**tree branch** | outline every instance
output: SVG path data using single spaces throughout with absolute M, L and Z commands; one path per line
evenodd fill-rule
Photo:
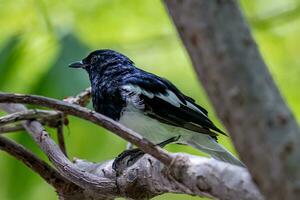
M 91 190 L 100 192 L 104 195 L 106 194 L 108 195 L 115 192 L 114 182 L 108 179 L 98 177 L 94 175 L 81 170 L 68 160 L 48 134 L 44 129 L 41 124 L 37 121 L 23 121 L 23 126 L 48 157 L 58 170 L 62 176 L 63 176 L 77 185 L 81 186 L 83 188 Z M 7 112 L 11 113 L 16 112 L 22 112 L 27 111 L 25 107 L 19 104 L 0 104 L 0 107 Z
M 45 118 L 49 119 L 51 118 L 55 118 L 57 117 L 57 113 L 56 111 L 52 111 L 40 110 L 37 109 L 33 110 L 27 110 L 10 114 L 2 117 L 0 117 L 0 126 L 7 125 L 5 124 L 13 123 L 19 121 L 36 119 Z
M 76 200 L 91 199 L 90 192 L 86 192 L 86 191 L 75 184 L 66 179 L 62 176 L 54 169 L 46 163 L 24 147 L 4 137 L 0 136 L 0 149 L 7 152 L 18 160 L 22 161 L 25 165 L 34 171 L 38 174 L 49 184 L 54 187 L 59 196 L 61 200 Z M 111 198 L 104 198 L 101 194 L 94 198 L 98 200 L 103 199 L 107 200 Z
M 69 196 L 64 193 L 60 193 L 60 196 L 64 196 L 64 199 L 85 199 L 89 198 L 96 199 L 109 199 L 119 196 L 138 199 L 153 197 L 167 192 L 182 193 L 209 197 L 213 196 L 222 199 L 260 199 L 262 198 L 252 182 L 246 169 L 211 159 L 201 158 L 182 154 L 171 155 L 175 158 L 171 164 L 166 167 L 157 160 L 149 156 L 145 156 L 136 164 L 124 170 L 120 177 L 116 177 L 116 174 L 111 165 L 113 161 L 102 164 L 81 165 L 70 163 L 51 138 L 44 130 L 40 123 L 36 121 L 26 121 L 22 123 L 26 129 L 47 155 L 51 161 L 57 168 L 62 176 L 84 188 L 84 191 L 76 192 Z M 8 112 L 20 112 L 26 109 L 24 106 L 17 104 L 0 104 L 1 108 Z M 95 165 L 100 166 L 96 170 Z
M 66 191 L 78 191 L 79 187 L 64 178 L 54 169 L 45 162 L 21 145 L 18 144 L 2 136 L 0 136 L 0 149 L 7 152 L 8 153 L 14 157 L 21 161 L 28 167 L 40 175 L 45 181 L 51 185 L 59 192 L 69 193 Z
M 260 54 L 241 13 L 234 0 L 187 0 L 183 1 L 175 0 L 165 0 L 167 6 L 182 39 L 190 55 L 196 71 L 206 90 L 217 112 L 230 134 L 243 162 L 249 167 L 250 171 L 263 194 L 269 199 L 299 199 L 300 193 L 300 131 L 297 123 L 281 96 Z
M 21 124 L 14 124 L 16 125 L 11 125 L 1 126 L 0 129 L 0 134 L 11 133 L 18 131 L 23 131 L 25 130 Z
M 247 169 L 221 162 L 214 159 L 193 156 L 186 154 L 181 153 L 172 155 L 175 157 L 174 164 L 167 168 L 156 159 L 148 155 L 146 155 L 131 167 L 126 169 L 119 177 L 115 177 L 115 173 L 111 166 L 113 161 L 109 161 L 101 164 L 96 164 L 77 159 L 75 161 L 76 165 L 82 169 L 95 174 L 101 177 L 103 176 L 108 178 L 117 179 L 117 185 L 120 190 L 120 195 L 124 197 L 135 199 L 148 199 L 161 194 L 170 192 L 173 193 L 190 194 L 199 196 L 214 197 L 218 199 L 245 200 L 261 200 L 262 198 L 252 180 L 247 170 Z
M 58 125 L 57 130 L 57 138 L 59 147 L 66 157 L 68 157 L 67 154 L 66 147 L 64 139 L 63 126 L 62 122 L 61 124 Z
M 146 153 L 151 155 L 159 160 L 167 166 L 171 164 L 173 159 L 166 151 L 150 142 L 135 132 L 130 129 L 111 119 L 101 114 L 80 106 L 62 101 L 45 97 L 34 95 L 13 94 L 7 93 L 0 93 L 0 103 L 21 103 L 38 105 L 43 106 L 57 110 L 59 110 L 67 114 L 73 115 L 86 120 L 90 121 L 107 129 L 111 131 L 126 140 L 135 145 Z
M 91 96 L 91 87 L 89 87 L 87 88 L 77 95 L 73 97 L 72 96 L 65 99 L 63 101 L 73 104 L 76 104 L 81 106 L 84 107 L 89 103 Z
M 207 89 L 211 98 L 226 126 L 232 134 L 233 139 L 242 158 L 249 167 L 255 179 L 266 196 L 271 199 L 296 199 L 299 194 L 299 179 L 300 175 L 298 166 L 299 160 L 300 136 L 298 127 L 291 114 L 282 101 L 259 55 L 252 39 L 233 0 L 213 0 L 209 1 L 199 0 L 172 1 L 166 0 L 168 6 L 183 39 L 187 46 L 197 70 Z M 146 140 L 131 130 L 100 114 L 74 104 L 86 105 L 90 97 L 90 91 L 83 91 L 83 96 L 78 96 L 66 99 L 73 104 L 44 97 L 32 95 L 23 95 L 0 93 L 0 103 L 24 103 L 44 106 L 85 119 L 110 130 L 119 136 L 135 145 L 158 160 L 146 155 L 134 165 L 126 169 L 118 178 L 111 168 L 112 161 L 100 164 L 93 164 L 77 160 L 76 164 L 69 161 L 44 129 L 41 123 L 35 120 L 21 122 L 24 127 L 49 158 L 59 172 L 65 179 L 78 185 L 80 197 L 68 199 L 110 199 L 119 196 L 138 199 L 149 198 L 167 192 L 192 194 L 202 196 L 211 196 L 221 199 L 263 199 L 253 183 L 247 169 L 210 159 L 201 158 L 182 154 L 170 154 Z M 18 104 L 0 104 L 7 112 L 25 112 L 27 108 Z M 222 105 L 218 104 L 219 99 L 225 100 Z M 264 94 L 257 94 L 257 87 Z M 231 77 L 238 71 L 239 77 Z M 269 152 L 269 156 L 263 156 L 265 152 Z M 0 145 L 4 138 L 0 136 Z M 63 199 L 69 198 L 61 194 Z M 269 174 L 271 167 L 275 167 Z M 281 133 L 285 133 L 284 139 Z M 200 19 L 205 19 L 203 23 Z M 235 111 L 231 112 L 234 107 Z

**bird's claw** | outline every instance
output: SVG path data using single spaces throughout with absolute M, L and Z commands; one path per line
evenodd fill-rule
M 112 168 L 116 171 L 117 175 L 118 175 L 127 168 L 131 166 L 137 162 L 145 153 L 139 149 L 137 148 L 133 149 L 127 150 L 124 151 L 116 157 L 112 165 Z
M 137 148 L 133 149 L 131 149 L 123 151 L 123 152 L 116 157 L 112 165 L 112 168 L 116 171 L 117 175 L 117 176 L 121 174 L 121 172 L 125 170 L 127 168 L 135 164 L 145 153 L 139 149 Z M 177 142 L 180 138 L 180 134 L 179 136 L 173 137 L 158 144 L 157 145 L 163 148 L 165 146 L 171 143 Z

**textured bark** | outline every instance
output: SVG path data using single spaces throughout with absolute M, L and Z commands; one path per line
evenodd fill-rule
M 109 130 L 131 143 L 135 145 L 145 152 L 151 155 L 159 160 L 167 166 L 171 164 L 173 159 L 166 151 L 159 147 L 155 145 L 135 132 L 121 124 L 101 114 L 81 106 L 66 102 L 46 97 L 35 95 L 4 93 L 0 93 L 0 103 L 21 103 L 38 105 L 43 106 L 57 110 L 61 111 L 65 114 L 70 114 L 89 121 L 101 126 Z M 16 111 L 19 112 L 20 110 Z
M 57 112 L 55 111 L 37 110 L 27 110 L 10 114 L 3 117 L 0 117 L 0 126 L 11 123 L 19 121 L 36 119 L 43 118 L 48 118 L 52 117 L 57 118 Z
M 21 131 L 25 130 L 21 124 L 15 124 L 17 125 L 13 125 L 1 126 L 0 129 L 0 134 L 11 133 L 19 131 Z
M 100 192 L 100 190 L 103 195 L 113 193 L 115 189 L 113 181 L 103 178 L 98 177 L 94 175 L 81 170 L 72 163 L 67 158 L 59 148 L 57 144 L 52 140 L 48 132 L 46 132 L 42 125 L 37 121 L 23 121 L 23 126 L 34 140 L 48 157 L 49 159 L 54 165 L 60 173 L 64 177 L 77 185 L 78 185 L 87 190 L 92 190 Z M 22 105 L 18 104 L 0 104 L 0 107 L 5 111 L 10 113 L 19 112 L 26 112 L 27 109 Z
M 116 182 L 121 196 L 136 199 L 146 199 L 165 193 L 178 193 L 187 194 L 210 197 L 214 197 L 218 199 L 235 200 L 251 199 L 260 200 L 262 198 L 256 187 L 253 183 L 247 169 L 221 162 L 214 159 L 210 159 L 181 153 L 172 155 L 175 157 L 174 164 L 167 168 L 160 162 L 156 159 L 148 155 L 145 156 L 134 165 L 132 167 L 128 168 L 118 177 L 116 177 Z M 106 178 L 115 177 L 115 173 L 111 166 L 113 161 L 109 161 L 101 164 L 95 164 L 80 160 L 76 160 L 77 166 L 99 176 L 105 176 Z
M 90 102 L 91 94 L 91 87 L 90 87 L 88 88 L 87 88 L 83 91 L 77 95 L 73 97 L 74 96 L 69 97 L 63 100 L 66 102 L 79 105 L 84 107 L 88 105 L 87 104 Z
M 104 199 L 113 199 L 116 197 L 122 197 L 134 199 L 147 199 L 161 194 L 170 192 L 210 197 L 214 197 L 218 199 L 247 200 L 258 200 L 263 199 L 253 182 L 247 170 L 243 168 L 215 160 L 193 156 L 186 154 L 171 154 L 167 153 L 168 157 L 174 158 L 170 164 L 166 166 L 160 161 L 148 155 L 145 156 L 130 168 L 126 168 L 117 176 L 112 167 L 113 160 L 104 163 L 96 164 L 76 159 L 75 164 L 68 160 L 63 153 L 38 121 L 33 120 L 21 122 L 24 127 L 48 157 L 56 169 L 54 169 L 39 159 L 31 153 L 29 154 L 24 148 L 20 148 L 2 137 L 0 137 L 0 149 L 4 150 L 23 162 L 29 167 L 37 172 L 49 183 L 57 190 L 60 199 L 66 200 L 87 199 L 97 200 Z M 7 112 L 12 113 L 26 113 L 26 109 L 23 105 L 17 104 L 0 104 L 0 107 Z M 57 188 L 55 184 L 62 184 Z
M 13 141 L 2 136 L 0 136 L 0 149 L 7 152 L 13 156 L 17 158 L 32 169 L 51 185 L 57 189 L 61 188 L 65 185 L 71 183 L 66 180 L 55 170 L 45 162 L 40 159 L 31 152 L 21 145 L 16 143 Z
M 60 123 L 57 128 L 57 135 L 58 143 L 59 147 L 65 156 L 68 157 L 67 153 L 66 146 L 64 138 L 64 134 L 63 127 L 62 123 Z
M 255 181 L 267 199 L 299 199 L 300 193 L 300 133 L 298 125 L 279 92 L 259 52 L 248 27 L 235 0 L 164 0 L 191 58 L 196 71 L 206 90 L 220 118 L 228 130 L 243 162 L 247 165 Z

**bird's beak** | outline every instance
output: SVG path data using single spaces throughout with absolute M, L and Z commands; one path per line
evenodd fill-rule
M 81 61 L 78 61 L 74 62 L 70 64 L 69 63 L 69 67 L 74 68 L 84 68 L 85 66 L 85 64 Z

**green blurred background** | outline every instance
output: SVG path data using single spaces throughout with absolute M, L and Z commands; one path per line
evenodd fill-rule
M 213 121 L 222 127 L 194 73 L 191 64 L 161 1 L 157 0 L 62 0 L 0 0 L 0 91 L 38 94 L 60 99 L 77 93 L 89 86 L 87 74 L 80 70 L 68 69 L 67 64 L 85 56 L 89 51 L 100 48 L 108 48 L 120 51 L 124 53 L 134 60 L 137 65 L 146 70 L 168 78 L 187 94 L 193 97 L 202 105 L 207 108 Z M 299 121 L 300 117 L 300 94 L 299 90 L 300 82 L 300 61 L 299 57 L 300 47 L 300 0 L 242 0 L 240 3 L 267 64 L 282 93 Z M 68 151 L 71 157 L 84 158 L 93 161 L 101 161 L 113 158 L 125 148 L 126 142 L 105 130 L 85 121 L 74 118 L 70 118 L 69 128 L 65 128 L 65 137 Z M 54 190 L 35 174 L 27 168 L 4 152 L 0 152 L 0 200 L 46 200 L 57 199 Z M 43 154 L 25 133 L 14 133 L 9 136 L 31 149 L 44 158 Z M 177 145 L 170 145 L 167 149 L 174 152 L 183 151 L 195 154 L 200 153 L 190 148 Z M 199 198 L 182 195 L 165 194 L 154 199 L 199 199 Z M 234 152 L 232 145 L 228 138 L 220 138 L 221 143 Z M 56 137 L 55 133 L 50 130 L 52 136 Z

